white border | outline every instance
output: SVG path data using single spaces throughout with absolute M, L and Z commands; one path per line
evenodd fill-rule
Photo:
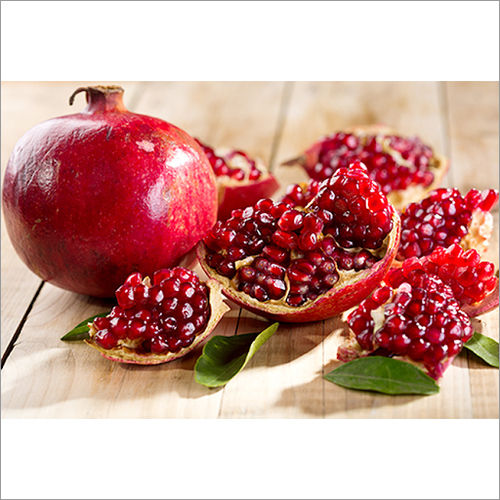
M 2 2 L 2 79 L 8 80 L 360 80 L 497 80 L 499 68 L 498 28 L 499 2 L 470 1 L 458 2 L 439 1 L 427 2 L 316 2 L 310 1 L 220 2 L 134 2 L 53 2 L 33 1 L 29 2 Z

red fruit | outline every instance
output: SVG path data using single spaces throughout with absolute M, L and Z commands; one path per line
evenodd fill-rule
M 437 247 L 430 255 L 420 258 L 410 258 L 402 262 L 401 268 L 392 268 L 383 280 L 392 287 L 396 288 L 404 282 L 418 275 L 427 274 L 438 276 L 442 281 L 452 289 L 454 295 L 460 306 L 471 316 L 481 314 L 498 306 L 499 299 L 498 294 L 498 278 L 495 274 L 495 267 L 493 263 L 482 261 L 479 253 L 473 249 L 465 250 L 455 243 L 448 248 Z
M 282 321 L 301 322 L 324 319 L 335 315 L 357 304 L 379 284 L 393 261 L 399 237 L 399 217 L 368 175 L 363 165 L 358 162 L 347 168 L 339 169 L 334 176 L 323 184 L 317 195 L 305 209 L 266 199 L 261 200 L 252 207 L 233 212 L 233 216 L 224 222 L 219 221 L 198 249 L 200 262 L 208 275 L 222 283 L 224 294 L 243 307 L 262 315 Z M 367 200 L 362 193 L 368 191 L 378 194 L 384 202 L 375 212 L 369 209 Z M 238 234 L 229 244 L 224 235 L 230 228 Z M 236 246 L 241 250 L 237 259 L 233 261 L 229 250 Z
M 213 330 L 221 318 L 229 309 L 222 299 L 221 286 L 214 280 L 210 280 L 204 285 L 192 271 L 183 268 L 161 269 L 154 273 L 153 285 L 148 277 L 144 278 L 137 272 L 130 276 L 116 292 L 118 304 L 107 317 L 96 318 L 89 326 L 90 338 L 87 343 L 98 350 L 108 359 L 121 362 L 139 364 L 157 364 L 167 362 L 185 355 L 199 345 Z M 159 292 L 175 278 L 181 285 L 172 290 L 172 296 L 164 299 Z M 123 290 L 131 290 L 127 294 L 124 308 Z M 149 297 L 149 301 L 142 300 L 145 295 Z M 149 293 L 144 294 L 144 289 Z
M 409 203 L 423 198 L 427 192 L 438 186 L 448 167 L 447 159 L 437 155 L 417 137 L 403 137 L 386 127 L 378 125 L 371 126 L 357 127 L 348 131 L 339 132 L 321 139 L 314 144 L 301 156 L 285 162 L 285 165 L 301 165 L 312 179 L 319 181 L 329 178 L 340 168 L 346 167 L 355 160 L 361 160 L 367 167 L 371 178 L 381 186 L 383 192 L 397 209 L 401 209 Z
M 383 286 L 375 291 L 372 296 L 361 303 L 348 317 L 348 323 L 351 329 L 351 338 L 338 349 L 337 357 L 342 361 L 348 361 L 357 357 L 373 354 L 389 356 L 397 356 L 420 366 L 433 378 L 438 379 L 462 348 L 464 343 L 473 335 L 473 329 L 468 315 L 460 309 L 451 289 L 436 276 L 423 273 L 405 276 L 405 280 L 397 286 Z M 415 308 L 413 304 L 419 304 L 420 308 Z
M 498 200 L 498 191 L 492 189 L 481 192 L 475 189 L 470 190 L 465 196 L 461 195 L 458 189 L 446 189 L 442 188 L 434 191 L 425 199 L 418 203 L 411 203 L 401 215 L 402 233 L 397 259 L 401 260 L 412 257 L 419 257 L 428 255 L 437 247 L 448 247 L 456 243 L 466 249 L 474 248 L 480 252 L 484 252 L 488 246 L 493 227 L 493 218 L 489 212 Z
M 126 110 L 122 102 L 123 89 L 115 86 L 78 88 L 70 99 L 70 105 L 78 92 L 86 92 L 88 104 L 84 112 L 52 119 L 34 127 L 18 141 L 8 163 L 3 188 L 3 207 L 8 231 L 15 249 L 27 265 L 43 279 L 53 284 L 76 292 L 98 296 L 112 296 L 115 289 L 134 269 L 149 275 L 157 268 L 174 265 L 203 237 L 216 221 L 217 197 L 215 177 L 201 148 L 186 132 L 160 119 L 132 113 Z
M 218 149 L 216 150 L 196 139 L 204 151 L 216 175 L 219 196 L 218 218 L 223 220 L 231 216 L 231 211 L 252 205 L 260 199 L 270 197 L 279 187 L 278 182 L 259 159 L 255 160 L 249 157 L 247 153 L 237 150 Z

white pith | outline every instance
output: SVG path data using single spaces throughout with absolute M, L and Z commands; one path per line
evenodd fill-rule
M 472 213 L 472 217 L 467 235 L 460 241 L 460 246 L 466 250 L 474 248 L 480 253 L 484 253 L 488 249 L 490 239 L 493 231 L 493 217 L 491 213 L 480 210 L 476 210 Z

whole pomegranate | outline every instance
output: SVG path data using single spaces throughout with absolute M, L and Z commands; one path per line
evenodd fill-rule
M 95 296 L 112 296 L 115 289 L 133 271 L 151 275 L 156 269 L 174 265 L 202 239 L 217 220 L 217 192 L 214 174 L 205 154 L 193 138 L 177 127 L 160 119 L 127 111 L 122 102 L 123 88 L 116 86 L 79 87 L 70 98 L 70 106 L 79 92 L 85 92 L 88 104 L 83 112 L 51 119 L 32 128 L 17 143 L 7 165 L 3 188 L 3 206 L 8 232 L 16 250 L 27 266 L 43 279 L 53 284 L 72 291 Z

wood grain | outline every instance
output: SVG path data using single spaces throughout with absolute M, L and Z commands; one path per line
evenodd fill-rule
M 82 319 L 109 308 L 112 303 L 80 296 L 44 284 L 36 300 L 32 299 L 41 282 L 17 258 L 6 236 L 2 220 L 2 353 L 25 317 L 16 342 L 2 370 L 2 417 L 84 417 L 289 418 L 498 418 L 498 373 L 467 354 L 461 354 L 442 380 L 440 394 L 428 397 L 393 397 L 347 390 L 325 381 L 323 375 L 337 366 L 336 350 L 346 326 L 340 318 L 303 325 L 283 325 L 240 374 L 223 389 L 208 389 L 194 383 L 192 370 L 200 350 L 176 362 L 154 367 L 136 367 L 111 363 L 81 343 L 63 343 L 58 338 Z M 288 183 L 306 179 L 302 171 L 278 164 L 302 151 L 320 136 L 346 126 L 378 122 L 390 125 L 407 134 L 416 134 L 452 158 L 452 169 L 446 183 L 465 189 L 498 187 L 498 83 L 378 82 L 294 83 L 234 82 L 125 82 L 125 102 L 132 110 L 165 118 L 215 146 L 236 146 L 273 163 L 283 191 Z M 15 141 L 26 129 L 45 118 L 69 112 L 66 99 L 78 83 L 2 83 L 2 170 Z M 215 334 L 230 335 L 262 330 L 268 322 L 234 306 L 218 327 Z M 498 311 L 485 315 L 477 327 L 490 336 L 498 338 Z M 498 217 L 488 257 L 498 265 Z

